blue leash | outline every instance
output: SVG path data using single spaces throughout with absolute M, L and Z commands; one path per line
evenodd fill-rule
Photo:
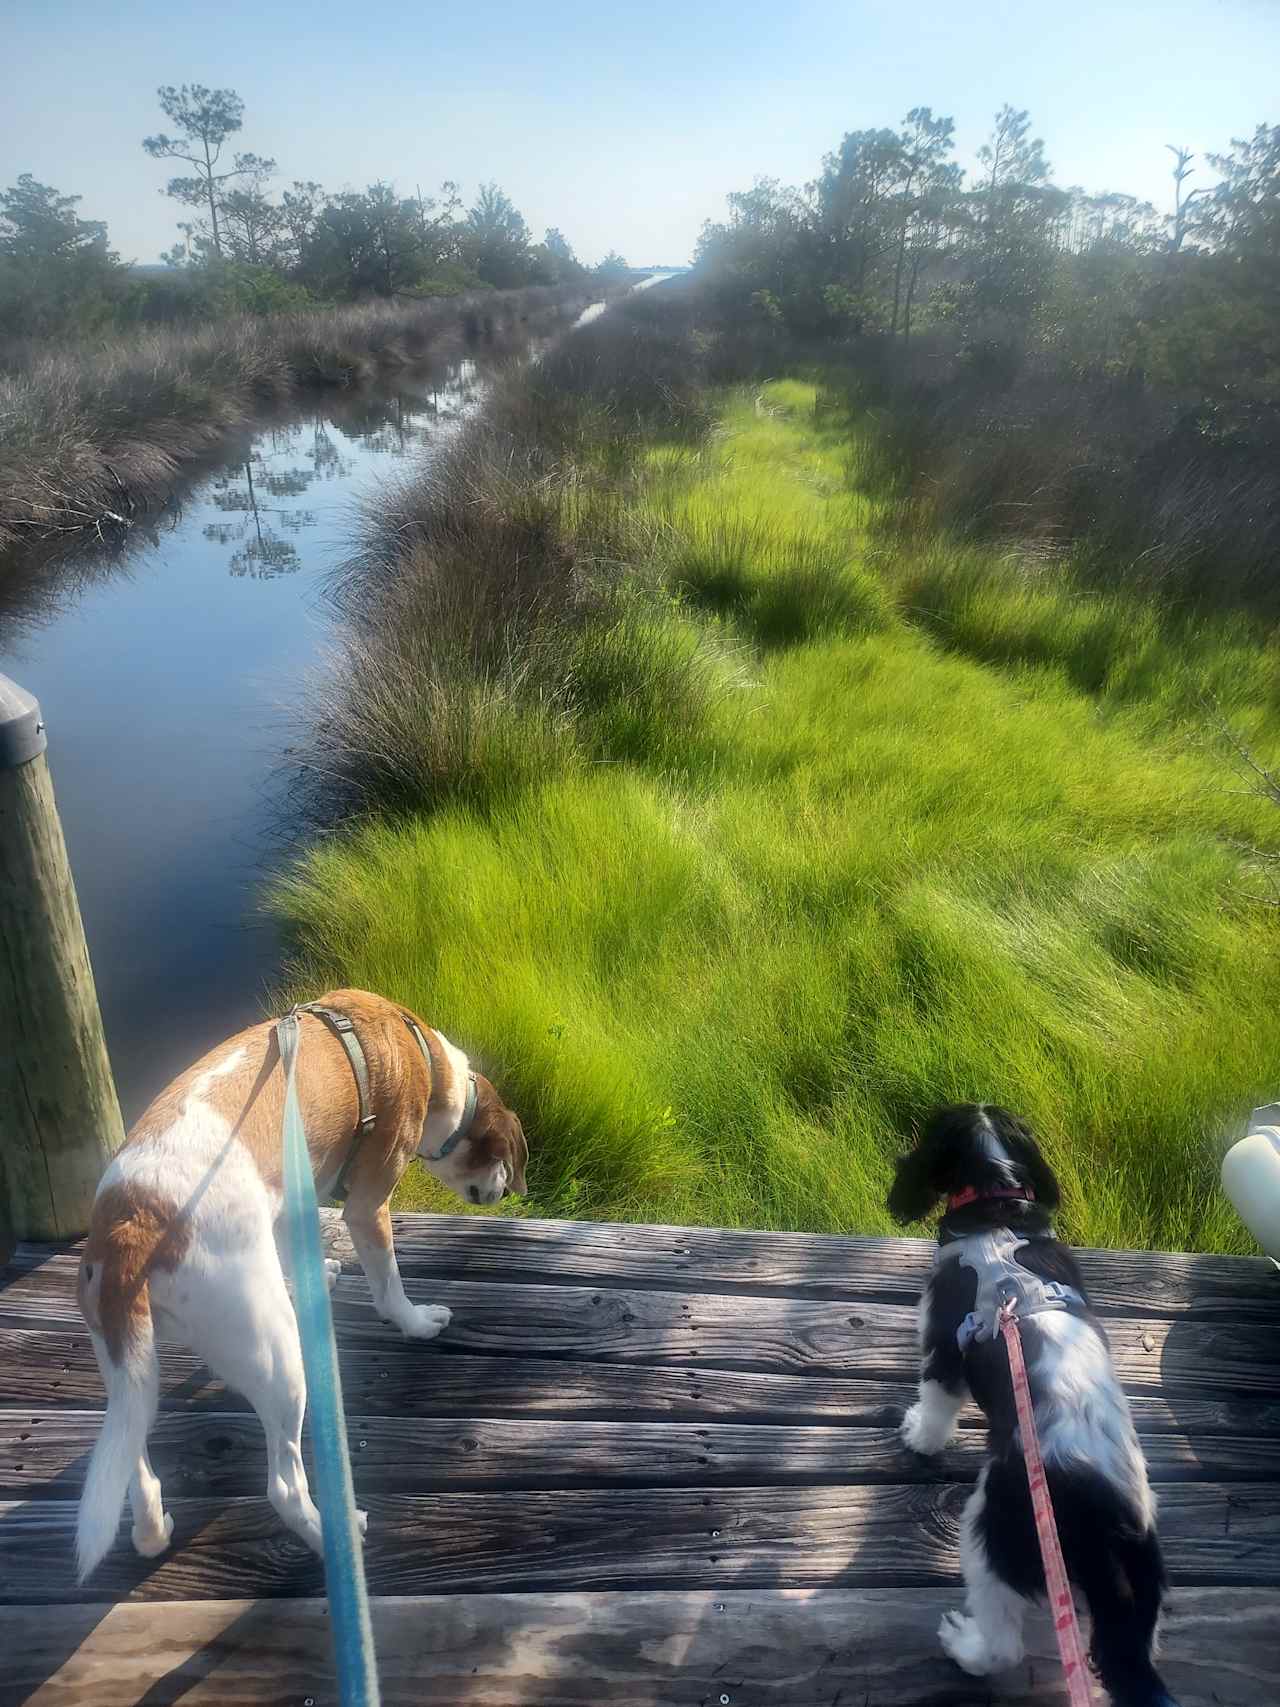
M 276 1033 L 286 1083 L 283 1128 L 285 1215 L 295 1291 L 295 1306 L 304 1363 L 324 1547 L 325 1574 L 341 1707 L 378 1707 L 380 1695 L 342 1403 L 333 1326 L 320 1233 L 317 1198 L 295 1082 L 299 1027 L 298 1017 L 293 1012 L 277 1021 Z

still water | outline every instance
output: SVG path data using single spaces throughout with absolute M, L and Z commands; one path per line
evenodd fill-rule
M 47 574 L 23 609 L 0 612 L 0 669 L 38 695 L 49 731 L 49 758 L 93 962 L 111 1056 L 127 1124 L 170 1077 L 214 1042 L 262 1015 L 263 996 L 279 961 L 280 941 L 258 907 L 262 879 L 289 836 L 285 788 L 291 732 L 298 728 L 307 676 L 320 666 L 336 620 L 325 599 L 326 584 L 354 544 L 357 505 L 406 463 L 430 456 L 484 396 L 486 369 L 467 359 L 383 391 L 335 395 L 248 434 L 176 505 L 132 535 L 128 555 L 94 565 L 80 559 Z

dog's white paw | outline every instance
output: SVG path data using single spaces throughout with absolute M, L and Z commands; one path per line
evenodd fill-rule
M 172 1537 L 174 1524 L 171 1514 L 164 1513 L 159 1531 L 145 1530 L 135 1523 L 132 1529 L 132 1541 L 137 1552 L 142 1556 L 148 1558 L 157 1557 L 166 1550 Z
M 981 1676 L 1005 1668 L 1006 1662 L 993 1654 L 979 1626 L 973 1618 L 958 1611 L 945 1613 L 939 1627 L 939 1639 L 944 1650 L 953 1661 L 970 1675 Z
M 921 1402 L 917 1401 L 906 1413 L 900 1427 L 900 1436 L 906 1446 L 918 1454 L 932 1456 L 943 1450 L 952 1438 L 955 1424 L 948 1419 L 944 1432 L 937 1420 Z
M 408 1336 L 426 1340 L 436 1337 L 448 1327 L 452 1318 L 451 1309 L 441 1306 L 413 1305 L 408 1312 L 398 1319 L 398 1324 Z
M 324 1259 L 327 1289 L 332 1292 L 341 1274 L 342 1266 L 340 1260 L 329 1258 Z

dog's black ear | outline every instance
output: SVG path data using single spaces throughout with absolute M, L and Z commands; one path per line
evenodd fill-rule
M 896 1166 L 895 1177 L 887 1199 L 887 1208 L 897 1222 L 904 1225 L 925 1218 L 940 1194 L 933 1181 L 931 1156 L 924 1148 L 918 1148 L 899 1158 Z
M 1030 1139 L 1022 1163 L 1029 1177 L 1030 1184 L 1036 1195 L 1037 1204 L 1050 1213 L 1056 1212 L 1060 1203 L 1060 1189 L 1055 1175 L 1043 1156 L 1035 1139 L 1028 1134 Z

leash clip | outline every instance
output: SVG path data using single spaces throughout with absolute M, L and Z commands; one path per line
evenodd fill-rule
M 1016 1286 L 1010 1286 L 1001 1296 L 996 1306 L 993 1319 L 984 1312 L 976 1310 L 967 1314 L 957 1330 L 957 1345 L 962 1353 L 968 1352 L 973 1346 L 996 1338 L 1003 1330 L 1006 1322 L 1017 1320 L 1018 1293 Z

